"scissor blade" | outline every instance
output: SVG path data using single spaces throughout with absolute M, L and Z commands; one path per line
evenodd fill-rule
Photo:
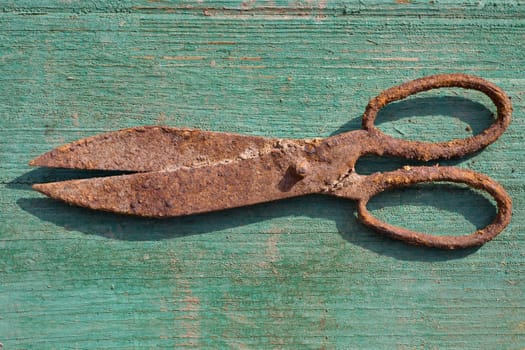
M 32 187 L 52 198 L 59 199 L 71 204 L 98 210 L 149 217 L 166 217 L 193 214 L 259 203 L 314 192 L 308 189 L 309 185 L 286 167 L 286 159 L 275 159 L 275 154 L 269 153 L 260 157 L 200 167 L 185 167 L 170 171 L 164 171 L 98 178 L 39 184 Z
M 257 156 L 260 150 L 271 145 L 277 140 L 260 137 L 207 131 L 192 129 L 185 129 L 155 126 L 147 126 L 120 130 L 82 139 L 59 147 L 32 160 L 29 164 L 35 166 L 81 169 L 134 171 L 138 172 L 168 170 L 180 167 L 208 164 L 240 158 L 248 158 Z

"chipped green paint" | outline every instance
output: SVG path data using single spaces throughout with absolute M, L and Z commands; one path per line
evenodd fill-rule
M 434 2 L 284 1 L 32 1 L 0 2 L 0 187 L 0 341 L 6 349 L 85 348 L 325 348 L 417 349 L 422 348 L 500 349 L 525 347 L 525 239 L 524 195 L 525 157 L 522 147 L 524 125 L 524 45 L 525 9 L 522 2 L 438 1 Z M 503 138 L 480 154 L 454 164 L 488 174 L 503 184 L 514 199 L 515 213 L 511 225 L 497 239 L 474 251 L 444 252 L 415 248 L 380 237 L 354 221 L 354 203 L 316 195 L 217 213 L 160 221 L 123 217 L 69 207 L 31 192 L 30 183 L 88 176 L 77 171 L 30 169 L 26 161 L 60 144 L 103 131 L 146 124 L 163 124 L 282 137 L 316 137 L 360 127 L 359 118 L 369 98 L 388 87 L 424 75 L 444 72 L 475 73 L 500 85 L 512 96 L 515 109 L 513 122 Z M 494 210 L 487 199 L 473 191 L 445 186 L 425 186 L 384 194 L 371 203 L 376 214 L 392 223 L 439 234 L 442 227 L 457 235 L 484 225 Z M 436 141 L 449 137 L 463 137 L 485 128 L 490 112 L 482 95 L 455 90 L 443 97 L 441 92 L 391 107 L 382 116 L 381 128 L 392 135 Z M 403 166 L 396 160 L 365 159 L 357 166 L 364 173 Z

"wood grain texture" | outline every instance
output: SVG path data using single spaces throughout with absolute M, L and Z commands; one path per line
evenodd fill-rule
M 90 348 L 188 348 L 437 349 L 525 349 L 525 218 L 524 89 L 525 7 L 521 1 L 360 2 L 356 1 L 79 1 L 0 1 L 0 343 L 7 349 Z M 32 183 L 94 175 L 64 170 L 32 169 L 26 165 L 30 159 L 61 144 L 104 131 L 147 124 L 158 124 L 279 137 L 317 137 L 357 128 L 367 100 L 388 87 L 426 74 L 458 72 L 477 74 L 501 86 L 512 96 L 515 112 L 511 127 L 498 142 L 470 158 L 447 163 L 485 173 L 503 184 L 514 199 L 514 217 L 509 227 L 496 239 L 477 250 L 446 252 L 412 247 L 383 238 L 355 222 L 355 203 L 317 195 L 209 214 L 160 221 L 140 219 L 82 210 L 45 198 L 29 189 Z M 487 197 L 459 186 L 420 186 L 381 195 L 372 202 L 373 212 L 391 223 L 423 231 L 461 234 L 486 224 L 495 211 Z M 390 106 L 381 116 L 381 128 L 392 135 L 434 141 L 477 133 L 490 123 L 491 107 L 484 95 L 449 89 Z M 398 168 L 404 161 L 366 158 L 357 167 L 364 173 Z

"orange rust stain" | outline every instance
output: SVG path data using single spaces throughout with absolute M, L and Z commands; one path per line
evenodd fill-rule
M 181 310 L 184 311 L 195 311 L 193 312 L 199 311 L 200 307 L 200 300 L 199 298 L 189 295 L 185 297 L 184 301 L 185 305 Z
M 180 338 L 200 338 L 200 336 L 199 332 L 193 331 L 187 331 L 186 333 L 180 336 Z M 193 343 L 192 345 L 194 345 Z
M 155 59 L 155 56 L 151 55 L 146 55 L 142 56 L 132 56 L 132 58 L 140 59 L 153 60 Z
M 271 262 L 275 262 L 279 260 L 280 260 L 279 251 L 277 244 L 279 240 L 280 236 L 277 234 L 272 234 L 266 243 L 266 248 L 265 255 L 268 259 Z
M 167 120 L 167 116 L 162 111 L 155 120 L 157 124 L 165 124 L 166 120 Z
M 270 228 L 267 232 L 267 233 L 274 234 L 280 234 L 284 232 L 282 228 L 280 227 L 274 227 Z
M 73 121 L 73 125 L 76 127 L 80 126 L 79 125 L 79 114 L 75 112 L 76 113 L 73 113 L 71 117 Z
M 419 60 L 419 58 L 415 57 L 383 57 L 379 58 L 373 58 L 373 60 L 380 61 L 391 61 L 410 62 L 418 62 Z
M 163 56 L 163 59 L 168 60 L 182 60 L 180 61 L 189 60 L 202 60 L 206 58 L 203 56 Z
M 411 0 L 395 0 L 395 3 L 400 4 L 410 4 L 411 2 Z
M 227 60 L 232 61 L 238 60 L 243 61 L 259 61 L 263 59 L 260 57 L 237 57 L 229 56 L 227 59 Z
M 237 42 L 229 41 L 211 41 L 206 44 L 215 45 L 235 45 L 236 43 Z
M 238 68 L 245 69 L 262 69 L 267 67 L 263 65 L 256 65 L 252 66 L 248 65 L 241 65 L 243 66 L 238 66 Z
M 246 61 L 259 61 L 263 59 L 260 57 L 240 57 L 239 60 Z
M 135 11 L 143 11 L 160 10 L 164 11 L 168 13 L 174 13 L 177 11 L 173 8 L 168 6 L 158 6 L 153 7 L 145 6 L 132 6 L 131 9 Z

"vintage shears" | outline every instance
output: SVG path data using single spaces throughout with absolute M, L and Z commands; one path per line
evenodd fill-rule
M 479 246 L 492 239 L 506 227 L 510 221 L 512 208 L 511 199 L 502 186 L 486 175 L 455 167 L 427 166 L 405 167 L 395 171 L 365 175 L 357 174 L 354 167 L 358 158 L 368 154 L 392 156 L 424 161 L 455 158 L 478 151 L 495 141 L 506 129 L 511 119 L 512 107 L 509 98 L 499 87 L 478 77 L 461 74 L 443 74 L 421 78 L 387 89 L 369 102 L 362 119 L 362 129 L 343 133 L 323 139 L 300 140 L 271 138 L 157 126 L 138 127 L 97 135 L 61 146 L 32 160 L 29 165 L 66 168 L 132 171 L 133 174 L 39 184 L 35 184 L 32 188 L 48 196 L 79 206 L 118 213 L 157 218 L 186 215 L 231 208 L 313 193 L 322 193 L 356 200 L 359 219 L 365 224 L 386 235 L 412 244 L 449 249 Z M 496 200 L 498 211 L 492 223 L 476 232 L 463 236 L 437 236 L 412 231 L 382 222 L 371 215 L 366 206 L 370 198 L 387 189 L 419 183 L 438 181 L 463 183 L 474 188 L 484 190 Z M 475 136 L 438 143 L 430 143 L 397 139 L 381 132 L 373 125 L 378 111 L 387 104 L 420 92 L 444 87 L 455 87 L 478 90 L 487 95 L 497 107 L 497 118 L 488 128 Z

